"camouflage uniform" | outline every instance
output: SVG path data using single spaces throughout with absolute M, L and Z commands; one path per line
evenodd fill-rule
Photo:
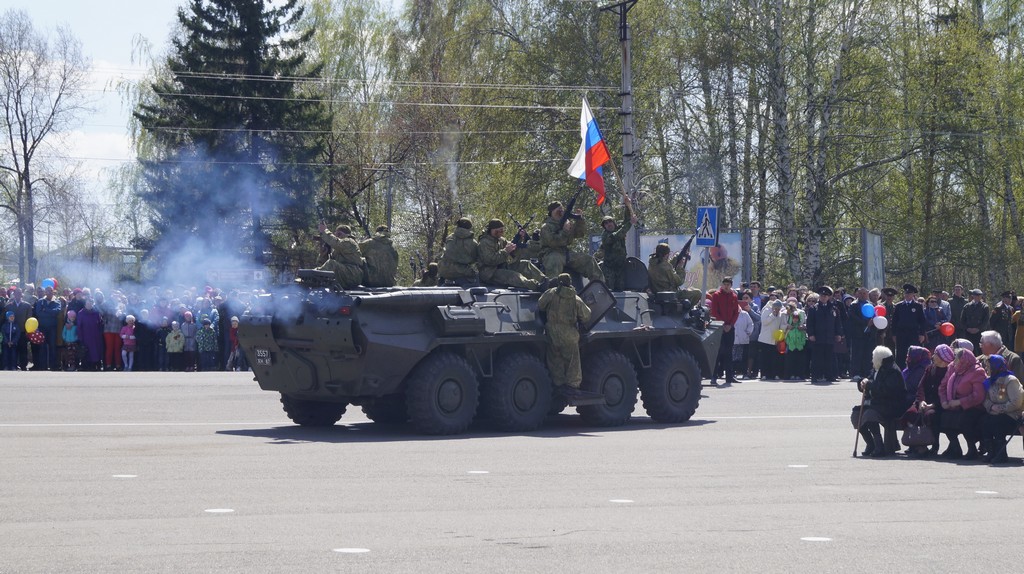
M 614 231 L 603 230 L 601 242 L 602 263 L 601 267 L 604 274 L 607 286 L 614 291 L 620 291 L 624 289 L 624 276 L 627 254 L 625 238 L 632 226 L 629 207 L 623 207 L 624 211 L 622 224 Z M 602 227 L 605 221 L 614 221 L 609 217 L 602 222 Z
M 358 243 L 349 236 L 340 238 L 325 229 L 321 234 L 322 240 L 334 250 L 331 258 L 317 269 L 333 271 L 339 284 L 345 289 L 350 289 L 359 286 L 363 279 L 363 270 L 365 263 L 361 255 Z
M 504 237 L 494 237 L 488 232 L 481 235 L 478 241 L 478 259 L 479 273 L 481 281 L 496 285 L 533 290 L 537 289 L 544 276 L 533 264 L 526 260 L 520 260 L 517 254 L 518 250 L 509 253 L 504 251 L 509 243 Z
M 581 363 L 580 359 L 578 322 L 587 322 L 590 318 L 591 310 L 576 294 L 575 290 L 569 283 L 569 276 L 563 273 L 559 278 L 560 285 L 543 292 L 538 303 L 538 308 L 547 314 L 545 331 L 548 344 L 546 358 L 548 369 L 553 382 L 556 387 L 564 385 L 579 390 L 582 380 Z
M 648 267 L 648 271 L 651 291 L 656 292 L 662 292 L 675 291 L 682 285 L 683 281 L 669 260 L 668 255 L 662 256 L 652 254 L 649 260 Z
M 454 233 L 448 237 L 439 264 L 439 275 L 447 280 L 470 278 L 476 279 L 477 275 L 474 265 L 477 259 L 477 243 L 473 236 L 472 230 L 457 226 Z
M 597 280 L 604 281 L 604 276 L 595 259 L 587 254 L 575 253 L 567 249 L 573 240 L 586 236 L 586 228 L 585 221 L 581 218 L 575 221 L 571 231 L 566 231 L 560 226 L 561 220 L 550 215 L 543 224 L 540 230 L 541 251 L 540 255 L 544 268 L 545 275 L 550 278 L 557 277 L 566 268 L 576 272 L 593 281 Z
M 427 269 L 422 275 L 420 279 L 414 282 L 413 287 L 430 287 L 437 286 L 438 272 L 438 264 L 434 262 L 430 262 L 427 267 Z
M 395 285 L 398 266 L 398 254 L 392 244 L 387 228 L 382 226 L 378 228 L 374 236 L 358 244 L 366 263 L 366 280 L 365 285 L 369 287 L 390 287 Z

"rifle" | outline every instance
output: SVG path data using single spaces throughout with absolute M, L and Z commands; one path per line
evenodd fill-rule
M 691 252 L 691 246 L 696 234 L 693 234 L 678 253 L 671 261 L 673 267 L 679 267 L 681 262 L 685 259 L 687 263 L 691 257 L 690 250 Z M 685 266 L 686 262 L 682 264 Z
M 516 234 L 512 241 L 519 249 L 527 245 L 529 241 L 529 230 L 527 229 L 530 224 L 534 220 L 535 216 L 531 216 L 525 225 L 521 224 L 511 213 L 507 213 L 518 229 Z M 525 236 L 521 236 L 520 232 L 525 233 Z
M 424 261 L 419 251 L 417 251 L 419 250 L 415 251 L 415 256 L 418 262 L 420 271 L 422 273 L 426 268 Z
M 585 187 L 585 184 L 581 183 L 576 191 L 564 208 L 563 216 L 559 224 L 559 229 L 564 228 L 565 224 L 571 219 L 578 219 L 578 217 L 572 214 L 576 203 L 581 193 Z

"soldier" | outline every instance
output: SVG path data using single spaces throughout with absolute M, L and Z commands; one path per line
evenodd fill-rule
M 319 226 L 320 235 L 326 250 L 322 250 L 321 254 L 327 256 L 327 261 L 317 269 L 333 271 L 339 284 L 344 289 L 351 289 L 359 286 L 363 279 L 365 262 L 360 253 L 359 245 L 351 236 L 351 228 L 347 225 L 339 225 L 336 229 L 335 234 L 331 233 L 322 222 Z
M 682 285 L 683 281 L 669 260 L 670 250 L 670 246 L 666 243 L 659 243 L 656 247 L 655 252 L 649 256 L 648 271 L 651 292 L 658 292 L 675 291 Z
M 579 336 L 578 323 L 588 321 L 592 311 L 575 292 L 569 274 L 563 273 L 557 277 L 556 286 L 549 289 L 542 294 L 538 302 L 538 309 L 546 313 L 545 331 L 548 343 L 546 362 L 554 385 L 568 396 L 578 396 L 582 379 L 579 345 Z
M 485 233 L 481 234 L 478 240 L 478 248 L 477 259 L 481 281 L 500 286 L 532 290 L 538 290 L 541 286 L 541 281 L 546 278 L 529 260 L 521 260 L 516 254 L 517 246 L 504 238 L 505 225 L 501 220 L 493 219 L 488 222 Z
M 437 286 L 438 282 L 438 264 L 435 262 L 430 262 L 419 280 L 415 281 L 413 285 L 415 287 L 428 287 Z
M 987 304 L 982 301 L 984 292 L 977 288 L 970 291 L 971 301 L 965 305 L 961 315 L 961 323 L 963 327 L 966 339 L 972 343 L 975 349 L 980 349 L 980 335 L 982 331 L 988 328 L 990 316 L 990 310 Z
M 461 282 L 475 282 L 477 278 L 477 272 L 475 266 L 477 259 L 478 247 L 472 231 L 473 223 L 468 217 L 462 217 L 457 221 L 455 231 L 447 239 L 438 267 L 439 275 L 446 280 Z
M 817 289 L 819 296 L 817 304 L 807 309 L 807 333 L 808 341 L 812 342 L 811 349 L 811 375 L 812 383 L 835 381 L 838 377 L 835 353 L 835 343 L 840 341 L 843 335 L 842 319 L 837 308 L 831 301 L 833 290 L 827 286 L 822 286 Z
M 561 202 L 556 201 L 548 205 L 548 216 L 540 229 L 541 255 L 545 275 L 549 278 L 557 277 L 565 267 L 582 275 L 592 281 L 599 280 L 603 282 L 604 276 L 593 256 L 570 251 L 569 246 L 573 240 L 586 236 L 586 226 L 580 210 L 575 211 L 576 219 L 570 218 L 562 227 L 561 222 L 565 212 Z
M 600 251 L 602 262 L 601 267 L 605 277 L 607 286 L 612 290 L 619 291 L 624 290 L 624 277 L 627 254 L 625 242 L 625 238 L 631 227 L 637 223 L 637 218 L 632 212 L 631 200 L 626 196 L 623 211 L 622 225 L 617 227 L 614 217 L 608 216 L 604 217 L 601 224 L 604 230 L 602 234 Z
M 895 305 L 893 311 L 889 316 L 890 330 L 894 334 L 896 344 L 895 361 L 901 369 L 906 367 L 906 355 L 911 345 L 924 344 L 926 340 L 927 323 L 925 319 L 923 306 L 917 300 L 918 289 L 913 285 L 908 283 L 903 285 L 904 295 L 904 300 Z
M 398 254 L 391 243 L 389 227 L 382 225 L 376 228 L 374 236 L 358 244 L 366 263 L 366 280 L 365 285 L 369 287 L 390 287 L 395 285 L 398 266 Z

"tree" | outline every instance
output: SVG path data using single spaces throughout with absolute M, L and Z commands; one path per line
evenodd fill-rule
M 59 156 L 57 143 L 63 131 L 71 127 L 88 107 L 84 92 L 90 62 L 82 55 L 80 42 L 65 28 L 58 28 L 53 39 L 36 31 L 25 11 L 9 10 L 0 17 L 0 112 L 2 119 L 3 146 L 0 167 L 5 176 L 0 179 L 1 207 L 15 218 L 19 245 L 19 274 L 22 281 L 35 279 L 37 265 L 35 239 L 36 220 L 39 213 L 39 194 L 64 188 L 59 182 L 60 160 L 42 159 L 42 155 Z
M 319 73 L 319 67 L 308 63 L 303 49 L 314 30 L 292 33 L 304 11 L 292 0 L 276 5 L 259 0 L 193 0 L 177 12 L 182 31 L 174 40 L 166 64 L 167 72 L 152 83 L 152 98 L 137 105 L 135 116 L 152 142 L 154 152 L 143 160 L 147 187 L 141 195 L 155 213 L 153 225 L 158 240 L 157 252 L 180 248 L 183 238 L 194 237 L 218 253 L 246 255 L 254 262 L 263 263 L 266 250 L 281 250 L 297 232 L 309 226 L 313 194 L 316 190 L 320 140 L 309 135 L 328 121 L 307 77 Z

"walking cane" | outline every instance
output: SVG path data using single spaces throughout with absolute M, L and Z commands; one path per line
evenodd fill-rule
M 860 431 L 860 427 L 862 423 L 864 406 L 866 397 L 867 384 L 863 384 L 862 397 L 860 408 L 858 416 L 858 421 L 856 431 L 856 435 L 854 447 L 852 456 L 855 458 L 857 457 L 857 450 L 859 443 Z

